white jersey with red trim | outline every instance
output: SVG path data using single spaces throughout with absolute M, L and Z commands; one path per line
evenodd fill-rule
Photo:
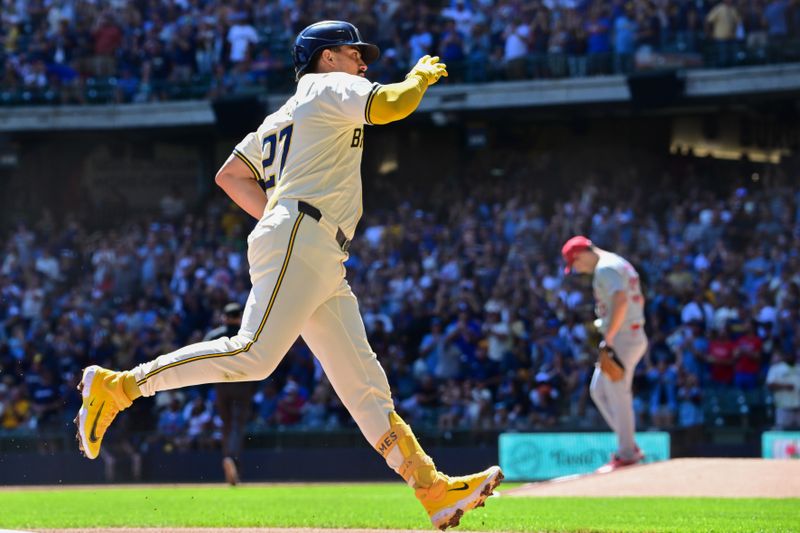
M 610 324 L 614 294 L 619 291 L 624 291 L 628 299 L 628 304 L 622 327 L 626 328 L 643 325 L 645 321 L 644 310 L 644 298 L 641 292 L 640 282 L 638 273 L 630 263 L 619 255 L 598 249 L 599 259 L 594 272 L 593 283 L 596 316 L 601 320 L 599 330 L 605 334 Z
M 269 199 L 267 211 L 276 205 L 278 200 L 292 199 L 305 201 L 320 210 L 324 216 L 338 225 L 348 238 L 352 237 L 362 213 L 362 189 L 360 169 L 364 142 L 364 124 L 368 122 L 369 107 L 379 85 L 362 77 L 340 72 L 320 74 L 306 74 L 299 80 L 296 92 L 280 109 L 266 117 L 256 132 L 249 133 L 234 149 L 234 154 L 246 163 L 256 178 L 264 184 Z

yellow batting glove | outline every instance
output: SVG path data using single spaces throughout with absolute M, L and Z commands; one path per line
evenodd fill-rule
M 406 79 L 412 76 L 416 76 L 425 81 L 427 85 L 434 85 L 442 76 L 447 77 L 448 75 L 445 64 L 439 62 L 439 57 L 437 56 L 432 57 L 428 55 L 422 57 L 406 76 Z

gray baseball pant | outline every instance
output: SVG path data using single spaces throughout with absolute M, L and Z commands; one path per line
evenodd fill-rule
M 635 423 L 633 408 L 632 385 L 635 368 L 647 350 L 648 342 L 642 328 L 632 329 L 628 327 L 621 330 L 617 335 L 612 346 L 625 367 L 625 374 L 622 380 L 613 382 L 604 375 L 598 365 L 595 369 L 590 387 L 590 394 L 601 415 L 616 434 L 618 439 L 618 455 L 625 460 L 633 459 L 636 455 L 636 446 L 634 437 Z

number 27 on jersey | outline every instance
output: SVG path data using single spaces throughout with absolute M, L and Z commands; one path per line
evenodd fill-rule
M 293 124 L 289 124 L 277 133 L 272 133 L 264 137 L 262 144 L 262 153 L 264 156 L 262 163 L 265 179 L 265 189 L 268 190 L 276 185 L 276 173 L 269 174 L 268 170 L 272 167 L 280 144 L 282 150 L 279 169 L 278 170 L 277 179 L 279 180 L 286 161 L 291 142 L 293 128 Z

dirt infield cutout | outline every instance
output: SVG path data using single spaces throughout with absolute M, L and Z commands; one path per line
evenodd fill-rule
M 527 484 L 517 488 L 501 492 L 502 496 L 529 497 L 572 496 L 622 497 L 629 496 L 753 498 L 800 498 L 800 460 L 734 459 L 674 459 L 667 461 L 626 468 L 607 474 L 592 474 Z

